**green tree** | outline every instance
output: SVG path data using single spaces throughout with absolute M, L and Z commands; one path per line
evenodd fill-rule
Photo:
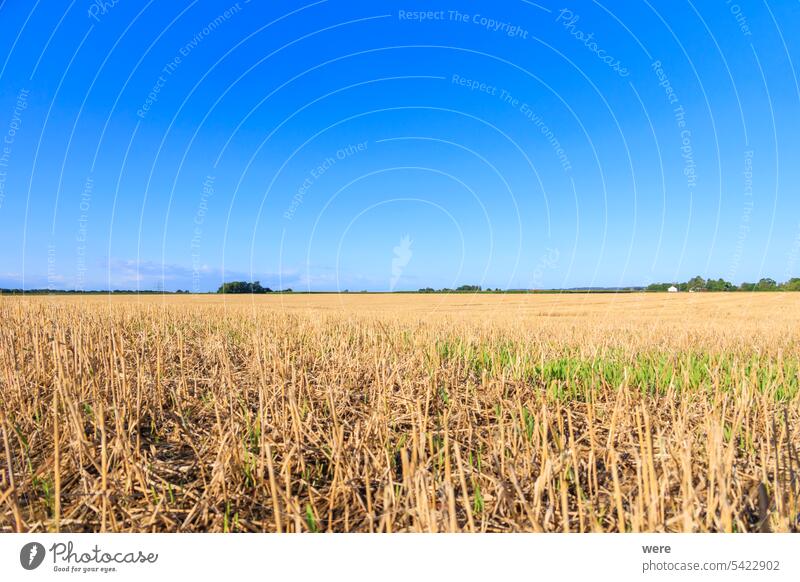
M 262 286 L 259 281 L 252 282 L 238 281 L 231 281 L 233 282 L 224 283 L 218 288 L 217 293 L 230 294 L 255 294 L 268 293 L 272 291 L 270 288 Z
M 662 292 L 667 291 L 672 284 L 670 283 L 654 283 L 647 286 L 645 290 L 649 292 Z
M 755 285 L 756 290 L 763 291 L 771 291 L 777 289 L 777 284 L 775 280 L 770 278 L 763 278 Z
M 687 285 L 688 290 L 697 290 L 706 289 L 706 280 L 700 276 L 696 276 L 688 280 Z
M 731 291 L 735 289 L 735 286 L 731 283 L 720 278 L 716 280 L 709 279 L 706 283 L 706 289 L 710 291 Z
M 789 291 L 800 291 L 800 278 L 792 278 L 781 286 L 783 289 Z

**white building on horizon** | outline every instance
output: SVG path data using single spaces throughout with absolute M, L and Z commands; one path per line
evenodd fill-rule
M 673 293 L 677 293 L 678 291 L 677 287 L 673 285 L 668 288 L 668 292 Z

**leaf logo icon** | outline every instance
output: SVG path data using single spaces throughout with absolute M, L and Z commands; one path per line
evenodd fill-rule
M 30 542 L 23 546 L 20 552 L 20 562 L 23 568 L 27 570 L 33 570 L 39 567 L 43 562 L 46 553 L 43 545 L 37 542 Z

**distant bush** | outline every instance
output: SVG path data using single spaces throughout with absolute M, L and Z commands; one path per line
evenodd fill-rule
M 231 281 L 233 282 L 224 283 L 218 288 L 217 293 L 230 294 L 253 294 L 272 293 L 271 289 L 267 287 L 262 287 L 259 281 L 252 282 L 238 281 Z

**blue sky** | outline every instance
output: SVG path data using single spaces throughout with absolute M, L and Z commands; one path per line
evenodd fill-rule
M 5 0 L 0 10 L 0 287 L 71 289 L 215 289 L 222 280 L 253 279 L 275 288 L 401 290 L 469 284 L 506 288 L 634 285 L 704 276 L 738 281 L 800 276 L 800 196 L 797 191 L 800 6 L 795 2 L 382 2 L 228 2 L 39 1 Z

